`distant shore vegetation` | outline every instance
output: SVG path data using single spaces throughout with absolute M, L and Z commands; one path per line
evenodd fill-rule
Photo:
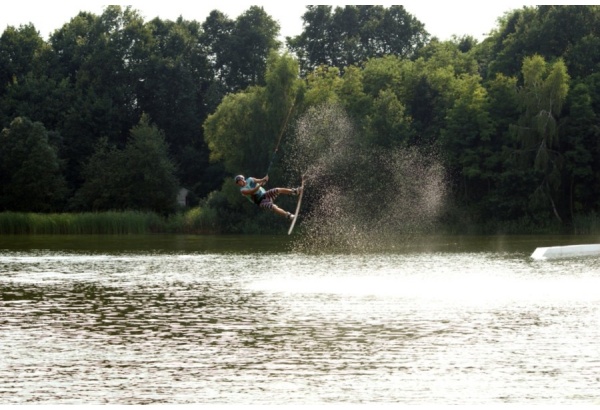
M 441 41 L 401 5 L 305 6 L 302 34 L 280 41 L 280 25 L 259 6 L 251 6 L 234 20 L 216 9 L 203 21 L 146 19 L 131 6 L 107 5 L 100 16 L 83 10 L 44 40 L 32 24 L 5 28 L 0 37 L 0 234 L 74 233 L 111 234 L 176 232 L 187 233 L 284 233 L 288 223 L 247 203 L 231 180 L 235 174 L 262 177 L 268 172 L 272 186 L 295 186 L 302 176 L 310 173 L 298 233 L 338 235 L 338 223 L 356 231 L 389 232 L 416 229 L 463 233 L 597 232 L 600 212 L 600 11 L 599 5 L 530 5 L 506 12 L 482 42 L 468 35 Z M 420 168 L 410 173 L 405 161 L 414 152 L 429 153 L 414 161 Z M 283 208 L 293 209 L 294 204 L 279 197 Z M 298 151 L 298 136 L 304 138 L 303 150 Z
M 48 214 L 4 212 L 0 214 L 0 235 L 119 235 L 142 234 L 196 234 L 200 235 L 229 234 L 257 234 L 284 235 L 287 231 L 287 224 L 264 217 L 247 224 L 237 223 L 222 227 L 213 211 L 196 207 L 189 210 L 166 216 L 151 212 L 127 211 L 118 211 L 91 213 L 52 213 Z M 587 235 L 600 234 L 600 215 L 590 215 L 575 218 L 573 225 L 567 229 L 561 224 L 554 223 L 544 226 L 526 220 L 500 224 L 496 223 L 478 226 L 467 226 L 463 224 L 438 224 L 435 228 L 413 233 L 458 235 L 533 234 L 576 234 Z M 302 226 L 296 229 L 302 235 Z

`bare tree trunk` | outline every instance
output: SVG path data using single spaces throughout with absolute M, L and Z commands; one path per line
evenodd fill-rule
M 563 222 L 557 210 L 554 202 L 552 198 L 548 184 L 546 182 L 546 187 L 548 190 L 548 197 L 550 200 L 554 214 L 561 224 Z

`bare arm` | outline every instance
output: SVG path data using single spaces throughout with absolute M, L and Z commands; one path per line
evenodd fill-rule
M 255 177 L 255 181 L 256 183 L 262 185 L 260 186 L 266 185 L 266 184 L 268 181 L 268 175 L 260 179 L 256 179 Z

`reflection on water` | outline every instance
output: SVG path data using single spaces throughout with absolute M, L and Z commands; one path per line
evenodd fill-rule
M 520 238 L 504 238 L 502 244 L 477 241 L 472 245 L 443 240 L 429 250 L 363 255 L 300 255 L 252 238 L 181 239 L 175 245 L 165 238 L 151 239 L 105 242 L 86 247 L 86 241 L 48 244 L 39 242 L 0 242 L 0 404 L 55 404 L 78 403 L 142 404 L 151 403 L 300 404 L 324 403 L 479 404 L 510 403 L 553 404 L 600 403 L 600 352 L 598 348 L 600 309 L 600 261 L 593 257 L 543 262 L 530 260 L 531 246 Z

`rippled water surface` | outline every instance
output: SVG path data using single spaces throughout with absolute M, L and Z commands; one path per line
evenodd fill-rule
M 521 403 L 532 404 L 600 404 L 600 259 L 593 257 L 534 262 L 529 256 L 537 246 L 560 245 L 564 238 L 423 239 L 419 247 L 402 246 L 400 251 L 377 254 L 302 254 L 290 252 L 281 238 L 232 237 L 54 238 L 0 237 L 0 404 L 143 404 L 147 403 L 300 404 L 328 403 L 477 404 Z

